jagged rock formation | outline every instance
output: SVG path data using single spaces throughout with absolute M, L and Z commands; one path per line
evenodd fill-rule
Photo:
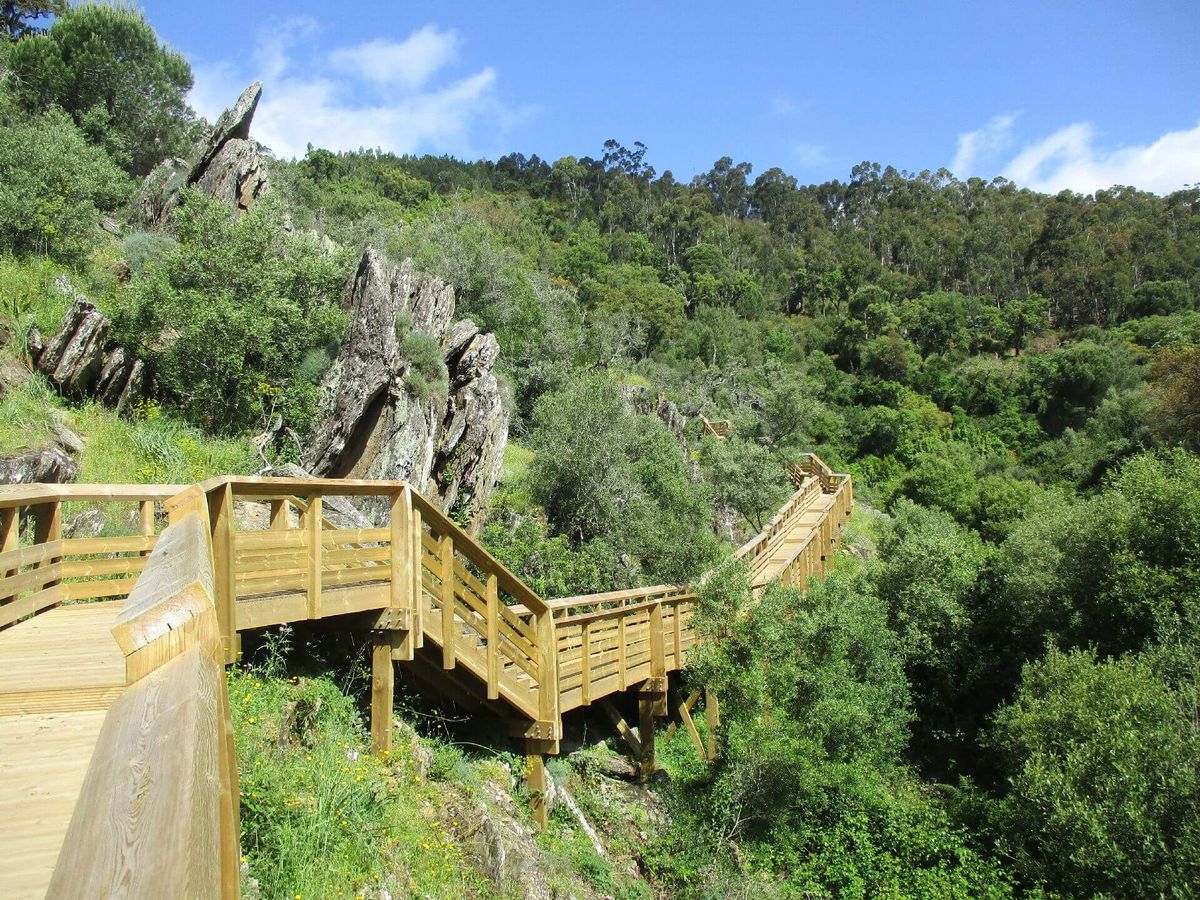
M 111 323 L 83 294 L 75 294 L 69 281 L 62 275 L 55 284 L 60 291 L 74 295 L 74 301 L 64 317 L 60 330 L 45 345 L 35 331 L 30 337 L 30 353 L 35 365 L 63 394 L 77 398 L 92 397 L 120 412 L 130 409 L 142 397 L 145 377 L 144 364 L 109 339 Z
M 265 160 L 254 141 L 249 138 L 250 127 L 262 90 L 262 82 L 256 82 L 244 90 L 236 103 L 222 114 L 210 132 L 194 148 L 190 161 L 179 158 L 164 159 L 146 178 L 134 206 L 133 217 L 145 226 L 160 227 L 165 225 L 183 187 L 194 185 L 210 196 L 243 210 L 247 209 L 269 189 Z
M 474 523 L 484 506 L 498 475 L 507 438 L 508 420 L 493 367 L 500 351 L 496 339 L 468 320 L 453 322 L 454 288 L 433 277 L 414 271 L 410 260 L 396 268 L 374 249 L 367 248 L 348 284 L 342 304 L 351 315 L 351 325 L 338 356 L 321 385 L 321 416 L 300 463 L 320 476 L 408 480 L 427 496 L 436 497 L 446 510 L 460 510 Z M 414 333 L 430 336 L 438 342 L 447 371 L 447 396 L 421 389 L 405 336 Z

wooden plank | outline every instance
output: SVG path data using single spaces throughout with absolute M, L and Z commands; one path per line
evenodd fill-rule
M 699 691 L 693 690 L 682 704 L 689 712 L 697 701 L 699 696 Z M 679 724 L 673 721 L 668 727 L 665 737 L 666 740 L 670 740 L 673 736 Z
M 19 538 L 19 509 L 11 507 L 0 509 L 0 576 L 8 576 L 16 574 L 16 569 L 22 563 L 10 563 L 11 556 L 18 550 Z M 0 594 L 0 603 L 9 598 Z
M 153 535 L 139 535 L 135 536 L 64 539 L 61 543 L 61 555 L 66 556 L 79 556 L 93 554 L 102 554 L 136 552 L 146 555 L 153 547 L 155 539 Z
M 618 651 L 618 673 L 620 689 L 625 690 L 628 685 L 627 677 L 626 648 L 627 644 L 626 639 L 626 619 L 623 617 L 617 620 L 618 634 L 618 639 L 617 643 Z
M 59 565 L 59 572 L 63 578 L 90 578 L 118 574 L 133 574 L 141 571 L 145 562 L 145 557 L 139 556 L 131 556 L 102 559 L 64 560 Z
M 641 753 L 639 757 L 640 776 L 643 781 L 648 780 L 653 774 L 656 767 L 655 736 L 655 718 L 656 699 L 653 695 L 639 694 L 638 698 L 639 714 L 639 741 L 641 745 Z
M 690 706 L 686 703 L 680 703 L 678 707 L 678 713 L 696 749 L 698 754 L 702 760 L 707 759 L 706 750 L 690 713 Z M 692 702 L 695 702 L 694 698 L 698 696 L 698 691 L 694 691 L 692 695 Z
M 64 585 L 56 584 L 20 598 L 6 603 L 0 607 L 0 629 L 28 616 L 35 614 L 60 603 L 65 599 Z
M 588 705 L 590 701 L 591 663 L 590 622 L 583 622 L 582 627 L 581 664 L 581 677 L 582 701 L 584 705 Z

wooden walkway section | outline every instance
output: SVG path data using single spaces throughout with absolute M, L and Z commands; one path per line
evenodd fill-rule
M 237 769 L 222 667 L 238 659 L 241 631 L 306 620 L 331 619 L 330 627 L 368 629 L 372 648 L 372 741 L 377 750 L 390 748 L 394 681 L 397 662 L 424 686 L 506 719 L 512 734 L 525 739 L 536 816 L 545 823 L 543 754 L 557 753 L 564 712 L 602 703 L 649 773 L 653 770 L 655 718 L 667 715 L 668 677 L 684 667 L 697 640 L 692 589 L 671 585 L 550 600 L 540 598 L 430 502 L 403 482 L 225 477 L 194 486 L 33 485 L 0 487 L 0 820 L 7 826 L 0 847 L 0 897 L 237 897 L 238 887 Z M 761 533 L 737 551 L 759 590 L 773 579 L 802 586 L 825 571 L 852 501 L 850 481 L 811 456 L 790 471 L 797 490 Z M 127 522 L 127 535 L 80 539 L 63 538 L 60 523 L 78 504 L 104 504 L 111 522 Z M 380 498 L 391 514 L 383 527 L 358 527 L 339 518 L 330 499 L 346 497 Z M 637 695 L 639 737 L 608 701 L 628 691 Z M 702 755 L 706 753 L 690 715 L 695 695 L 674 709 Z M 716 726 L 716 698 L 707 698 L 709 725 Z

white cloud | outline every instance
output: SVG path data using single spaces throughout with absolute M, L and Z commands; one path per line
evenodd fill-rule
M 1026 147 L 1004 169 L 1005 176 L 1023 186 L 1050 193 L 1065 189 L 1087 193 L 1117 185 L 1127 185 L 1162 194 L 1182 188 L 1186 184 L 1200 183 L 1200 124 L 1189 130 L 1167 132 L 1148 145 L 1135 145 L 1108 149 L 1097 146 L 1097 133 L 1090 123 L 1077 123 L 1068 126 Z
M 440 31 L 432 25 L 427 25 L 400 42 L 378 39 L 335 50 L 329 54 L 331 66 L 351 76 L 360 75 L 381 85 L 401 85 L 413 88 L 421 86 L 436 72 L 457 59 L 459 39 L 454 31 Z
M 211 121 L 236 98 L 245 85 L 256 79 L 264 80 L 264 90 L 252 127 L 253 136 L 282 157 L 303 157 L 308 144 L 336 151 L 378 148 L 398 153 L 433 152 L 472 157 L 481 141 L 489 151 L 500 142 L 506 129 L 531 114 L 530 108 L 511 109 L 498 98 L 496 70 L 488 65 L 461 77 L 438 77 L 457 57 L 459 40 L 456 33 L 425 25 L 400 42 L 380 39 L 323 52 L 315 46 L 316 23 L 300 17 L 259 35 L 247 66 L 227 61 L 195 65 L 195 85 L 189 98 L 194 108 Z
M 964 179 L 978 173 L 976 166 L 994 160 L 997 155 L 1008 149 L 1011 143 L 1013 126 L 1019 113 L 995 115 L 981 128 L 973 131 L 962 133 L 958 136 L 956 154 L 951 165 L 951 171 L 957 176 Z

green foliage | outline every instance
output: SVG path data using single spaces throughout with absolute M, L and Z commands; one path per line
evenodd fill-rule
M 225 205 L 189 191 L 174 214 L 179 244 L 164 248 L 162 261 L 136 275 L 120 303 L 115 320 L 120 333 L 154 366 L 159 393 L 191 423 L 226 433 L 264 425 L 274 411 L 299 431 L 307 428 L 314 414 L 315 395 L 311 382 L 297 371 L 307 352 L 317 349 L 327 352 L 339 339 L 345 315 L 331 300 L 344 283 L 343 263 L 326 255 L 310 237 L 288 235 L 273 222 L 268 208 L 261 203 L 242 216 L 234 216 Z
M 641 564 L 645 577 L 653 581 L 682 582 L 699 574 L 715 558 L 716 546 L 709 524 L 713 514 L 705 486 L 691 480 L 680 444 L 659 420 L 631 413 L 616 384 L 605 375 L 582 378 L 563 390 L 545 395 L 536 405 L 534 419 L 537 426 L 529 441 L 537 453 L 531 467 L 530 480 L 535 498 L 545 509 L 553 525 L 579 544 L 603 535 L 619 553 L 626 553 Z
M 43 19 L 50 15 L 61 16 L 68 8 L 67 0 L 6 0 L 0 4 L 0 34 L 12 41 L 42 31 Z
M 715 688 L 722 701 L 721 758 L 711 775 L 696 774 L 687 789 L 705 798 L 679 826 L 679 835 L 704 836 L 700 853 L 736 842 L 744 858 L 784 881 L 796 896 L 1007 896 L 1009 888 L 999 867 L 980 856 L 934 801 L 917 791 L 900 764 L 910 716 L 900 643 L 889 628 L 887 612 L 860 571 L 840 570 L 802 595 L 798 591 L 771 585 L 757 603 L 752 602 L 743 571 L 731 566 L 708 580 L 701 592 L 702 627 L 713 639 L 702 646 L 690 667 L 695 681 Z M 712 857 L 690 881 L 711 880 L 731 891 L 730 874 L 714 868 Z M 705 896 L 693 888 L 684 895 Z
M 410 370 L 405 379 L 405 386 L 412 395 L 424 401 L 434 396 L 444 399 L 449 391 L 448 371 L 440 343 L 436 337 L 425 333 L 412 331 L 410 321 L 398 315 L 396 322 L 396 334 L 400 358 L 409 362 Z
M 1127 311 L 1131 318 L 1140 318 L 1148 316 L 1161 315 L 1165 316 L 1184 311 L 1194 306 L 1193 298 L 1187 284 L 1181 280 L 1164 281 L 1148 281 L 1135 288 Z
M 724 440 L 710 437 L 702 443 L 701 460 L 709 480 L 714 486 L 714 501 L 737 512 L 756 531 L 761 530 L 766 520 L 778 509 L 789 493 L 788 482 L 779 459 L 759 444 L 744 440 L 735 434 Z
M 8 56 L 9 81 L 19 102 L 30 112 L 40 112 L 56 106 L 65 111 L 92 143 L 102 147 L 132 175 L 143 176 L 162 159 L 186 152 L 193 136 L 193 115 L 184 98 L 192 84 L 191 69 L 184 56 L 163 46 L 141 12 L 131 7 L 87 3 L 61 11 L 48 31 L 16 42 Z
M 387 759 L 372 755 L 355 703 L 329 675 L 287 678 L 280 659 L 275 673 L 268 666 L 230 670 L 229 691 L 239 761 L 242 830 L 241 845 L 249 876 L 256 879 L 264 897 L 332 897 L 386 889 L 394 896 L 491 896 L 487 880 L 468 864 L 457 841 L 424 812 L 438 796 L 420 777 L 411 747 L 400 744 Z M 280 743 L 281 723 L 288 709 L 293 710 L 291 726 L 281 726 L 286 740 Z M 434 754 L 434 760 L 447 757 L 443 744 Z
M 1015 861 L 1017 873 L 1027 884 L 1043 886 L 1070 896 L 1191 897 L 1200 875 L 1200 745 L 1193 722 L 1182 714 L 1170 692 L 1145 663 L 1135 658 L 1100 661 L 1087 652 L 1061 653 L 1053 649 L 1041 662 L 1026 667 L 1018 697 L 997 715 L 995 741 L 1010 771 L 1011 789 L 998 808 L 1004 842 Z
M 176 247 L 177 243 L 171 236 L 155 232 L 132 231 L 126 234 L 122 242 L 123 255 L 133 273 L 140 274 L 150 264 L 162 264 Z
M 98 230 L 101 210 L 112 210 L 125 199 L 130 187 L 129 180 L 101 149 L 89 145 L 80 130 L 58 109 L 27 117 L 14 111 L 0 92 L 0 249 L 18 253 L 43 253 L 59 261 L 78 262 L 85 257 Z M 36 38 L 23 40 L 20 46 Z
M 480 536 L 485 547 L 538 594 L 548 599 L 607 591 L 624 585 L 625 578 L 620 568 L 614 549 L 605 539 L 593 539 L 573 548 L 564 535 L 550 535 L 545 521 L 529 516 L 515 516 L 515 521 L 505 523 L 495 512 Z

